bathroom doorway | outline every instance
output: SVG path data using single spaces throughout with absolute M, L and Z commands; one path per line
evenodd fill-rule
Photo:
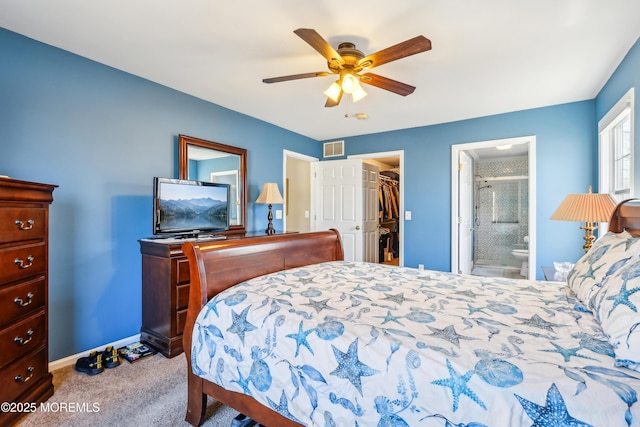
M 452 271 L 467 274 L 515 278 L 535 278 L 535 136 L 455 145 L 452 149 Z

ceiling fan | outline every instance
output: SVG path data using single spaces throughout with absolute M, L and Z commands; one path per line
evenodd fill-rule
M 273 83 L 335 74 L 339 77 L 324 93 L 328 96 L 324 107 L 333 107 L 338 105 L 344 93 L 351 94 L 355 103 L 367 95 L 360 83 L 371 85 L 404 96 L 412 94 L 416 87 L 375 74 L 367 72 L 363 74 L 358 73 L 384 64 L 432 49 L 430 40 L 421 35 L 366 56 L 350 42 L 344 42 L 339 44 L 337 51 L 319 34 L 313 29 L 300 28 L 293 32 L 301 38 L 322 55 L 327 61 L 329 71 L 322 71 L 299 74 L 263 79 L 263 83 Z

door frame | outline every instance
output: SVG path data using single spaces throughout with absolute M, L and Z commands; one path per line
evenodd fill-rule
M 458 169 L 458 175 L 459 179 L 458 186 L 465 191 L 459 191 L 458 207 L 464 211 L 466 207 L 468 217 L 465 221 L 460 221 L 465 218 L 459 215 L 459 219 L 457 225 L 459 243 L 465 239 L 469 242 L 468 245 L 458 245 L 458 265 L 457 272 L 464 274 L 470 274 L 473 266 L 473 239 L 476 226 L 473 221 L 474 202 L 473 204 L 474 194 L 473 190 L 467 190 L 474 187 L 474 159 L 467 151 L 462 150 L 458 152 L 458 159 L 460 166 Z M 467 163 L 470 167 L 468 171 L 463 168 Z
M 283 148 L 283 167 L 282 184 L 283 192 L 286 192 L 287 166 L 287 158 L 290 157 L 305 161 L 309 163 L 319 161 L 319 159 L 315 157 L 292 151 Z M 313 185 L 310 185 L 309 192 L 310 190 L 310 200 L 309 213 L 313 212 Z M 283 230 L 287 230 L 286 225 L 286 215 L 284 214 L 286 211 L 286 194 L 285 196 L 285 202 L 283 205 Z
M 362 159 L 372 159 L 399 156 L 400 192 L 400 201 L 399 210 L 400 214 L 399 223 L 399 250 L 400 254 L 399 261 L 399 266 L 404 266 L 405 252 L 404 225 L 404 204 L 405 200 L 404 193 L 404 184 L 405 180 L 404 165 L 404 150 L 396 150 L 392 151 L 359 154 L 346 156 L 347 158 Z
M 469 143 L 457 144 L 452 144 L 451 168 L 451 272 L 457 272 L 459 268 L 458 251 L 459 236 L 458 229 L 458 205 L 459 190 L 458 167 L 459 152 L 475 149 L 496 147 L 502 145 L 528 143 L 528 175 L 529 205 L 528 212 L 529 226 L 529 279 L 535 280 L 537 275 L 536 250 L 536 220 L 536 180 L 536 135 L 518 137 Z

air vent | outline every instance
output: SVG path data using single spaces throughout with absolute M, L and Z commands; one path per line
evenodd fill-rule
M 344 140 L 339 141 L 329 142 L 323 144 L 323 158 L 332 157 L 344 156 Z

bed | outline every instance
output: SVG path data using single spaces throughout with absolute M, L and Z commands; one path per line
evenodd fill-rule
M 640 238 L 640 203 L 622 202 L 612 216 L 609 233 L 597 241 L 589 253 L 579 260 L 566 283 L 466 276 L 441 272 L 344 261 L 339 233 L 332 231 L 230 240 L 208 244 L 186 243 L 183 250 L 190 262 L 191 285 L 184 339 L 188 368 L 188 404 L 186 420 L 194 426 L 203 423 L 208 395 L 266 426 L 393 426 L 596 425 L 617 426 L 640 425 L 640 407 L 636 400 L 640 385 L 640 316 Z

